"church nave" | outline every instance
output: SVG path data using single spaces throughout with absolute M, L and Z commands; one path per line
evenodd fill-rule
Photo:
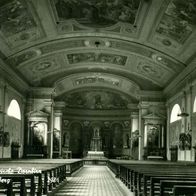
M 61 187 L 54 195 L 55 196 L 132 196 L 133 194 L 127 188 L 119 179 L 115 178 L 114 174 L 105 166 L 91 165 L 86 165 L 72 176 L 67 178 L 68 182 L 65 186 Z

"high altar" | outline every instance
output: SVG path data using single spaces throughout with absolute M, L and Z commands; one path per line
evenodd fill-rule
M 93 139 L 92 137 L 90 148 L 91 151 L 101 151 L 102 149 L 102 141 L 100 135 L 100 128 L 99 127 L 95 127 L 94 130 Z
M 90 149 L 90 151 L 88 151 L 87 158 L 94 159 L 99 159 L 104 158 L 104 152 L 102 150 L 102 140 L 100 136 L 100 127 L 95 127 L 94 129 L 93 136 L 91 140 Z

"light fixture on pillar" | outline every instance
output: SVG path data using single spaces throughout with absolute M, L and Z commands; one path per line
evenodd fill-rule
M 95 41 L 94 43 L 96 47 L 97 49 L 101 43 L 99 42 L 101 41 Z

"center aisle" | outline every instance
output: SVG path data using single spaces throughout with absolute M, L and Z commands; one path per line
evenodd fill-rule
M 99 166 L 95 165 L 97 166 L 85 166 L 77 173 L 72 177 L 68 178 L 68 184 L 67 184 L 55 193 L 55 196 L 64 196 L 62 195 L 69 196 L 133 196 L 133 192 L 132 194 L 127 188 L 120 180 L 116 179 L 112 172 L 105 166 Z

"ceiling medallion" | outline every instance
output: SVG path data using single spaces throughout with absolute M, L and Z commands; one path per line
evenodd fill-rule
M 172 44 L 170 40 L 166 39 L 163 39 L 162 42 L 165 46 L 170 46 Z
M 150 77 L 154 76 L 152 77 L 160 78 L 162 74 L 161 73 L 156 67 L 155 69 L 155 66 L 148 64 L 147 64 L 144 62 L 140 62 L 137 67 L 138 71 L 143 74 L 146 75 L 150 76 Z
M 38 65 L 37 65 L 35 69 L 38 71 L 42 71 L 46 69 L 47 69 L 52 66 L 52 63 L 47 61 L 45 62 L 43 62 Z
M 28 40 L 30 37 L 31 36 L 27 33 L 23 33 L 20 35 L 20 39 L 23 40 Z

